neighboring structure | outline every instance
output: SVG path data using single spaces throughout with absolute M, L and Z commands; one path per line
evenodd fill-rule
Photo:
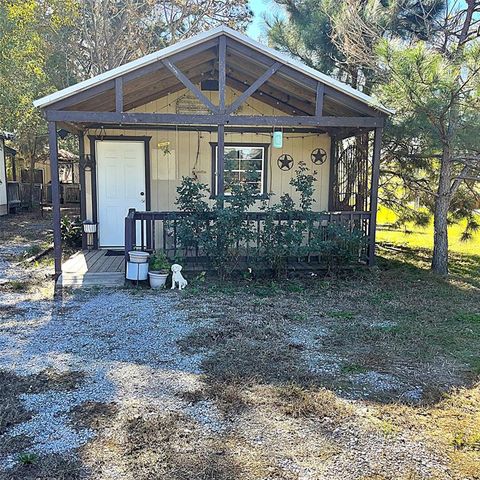
M 49 205 L 51 201 L 51 179 L 49 154 L 48 149 L 37 157 L 35 163 L 33 171 L 33 183 L 31 179 L 31 169 L 30 162 L 22 158 L 17 158 L 15 150 L 6 147 L 7 180 L 9 190 L 15 199 L 16 207 L 28 208 L 32 206 Z M 65 149 L 58 149 L 60 191 L 62 204 L 72 206 L 80 204 L 79 165 L 79 156 Z M 33 195 L 30 193 L 33 187 Z
M 7 177 L 6 166 L 7 148 L 10 154 L 15 151 L 5 145 L 5 140 L 13 139 L 13 134 L 5 132 L 0 132 L 0 215 L 6 215 L 9 210 L 8 204 L 7 187 Z
M 183 176 L 193 175 L 211 187 L 212 197 L 227 194 L 230 183 L 242 180 L 245 170 L 253 168 L 257 171 L 255 182 L 260 197 L 274 193 L 273 202 L 286 192 L 293 194 L 293 189 L 289 183 L 300 160 L 318 172 L 315 209 L 328 212 L 324 221 L 343 220 L 356 223 L 369 237 L 369 262 L 373 263 L 374 255 L 378 178 L 382 129 L 389 110 L 375 102 L 373 98 L 226 27 L 220 27 L 181 42 L 36 101 L 34 105 L 43 109 L 49 126 L 50 156 L 54 218 L 56 273 L 61 274 L 60 213 L 57 137 L 57 129 L 62 128 L 78 135 L 80 150 L 81 218 L 98 223 L 98 231 L 94 241 L 95 248 L 142 246 L 168 249 L 177 236 L 164 222 L 174 217 L 176 190 Z M 283 145 L 276 149 L 272 143 L 273 133 L 283 132 Z M 128 209 L 137 209 L 126 220 Z

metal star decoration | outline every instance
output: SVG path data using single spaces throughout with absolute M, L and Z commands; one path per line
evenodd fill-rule
M 311 159 L 313 163 L 317 165 L 321 165 L 325 162 L 327 158 L 327 154 L 325 150 L 321 148 L 317 148 L 312 151 L 311 155 Z
M 277 162 L 278 167 L 283 171 L 287 171 L 291 169 L 292 168 L 294 164 L 294 160 L 292 156 L 288 154 L 283 154 L 278 157 Z

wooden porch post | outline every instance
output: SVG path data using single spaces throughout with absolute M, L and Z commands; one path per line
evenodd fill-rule
M 219 113 L 225 114 L 226 74 L 226 38 L 223 34 L 219 39 L 219 71 L 218 75 L 219 95 Z
M 334 189 L 334 185 L 336 182 L 335 176 L 336 174 L 336 167 L 337 139 L 335 135 L 330 135 L 331 142 L 330 149 L 330 157 L 329 180 L 329 188 L 328 205 L 328 209 L 331 213 L 334 209 L 335 201 Z
M 378 202 L 378 188 L 380 172 L 380 159 L 382 139 L 383 128 L 377 127 L 374 131 L 374 146 L 372 160 L 372 177 L 371 181 L 370 204 L 369 240 L 368 265 L 373 266 L 375 262 L 375 254 L 376 226 Z
M 50 157 L 51 187 L 53 214 L 53 226 L 54 248 L 55 274 L 55 279 L 56 281 L 61 274 L 61 257 L 62 253 L 61 246 L 61 223 L 60 200 L 60 189 L 58 167 L 58 150 L 57 137 L 56 122 L 49 121 L 48 126 L 49 149 Z
M 224 201 L 224 132 L 224 125 L 219 123 L 218 128 L 218 134 L 217 173 L 217 196 L 220 200 L 220 203 L 223 209 Z
M 86 198 L 85 175 L 84 161 L 85 159 L 85 152 L 84 135 L 82 131 L 78 136 L 79 154 L 79 174 L 80 196 L 80 218 L 82 222 L 86 220 Z M 82 249 L 85 250 L 87 249 L 87 234 L 82 230 Z

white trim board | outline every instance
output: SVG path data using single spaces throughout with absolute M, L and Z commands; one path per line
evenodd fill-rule
M 84 91 L 92 87 L 126 74 L 139 68 L 158 61 L 214 38 L 223 34 L 236 40 L 241 43 L 269 56 L 274 59 L 334 88 L 384 113 L 391 114 L 395 112 L 380 104 L 377 100 L 350 86 L 318 71 L 287 55 L 264 45 L 226 26 L 222 25 L 199 34 L 128 63 L 66 88 L 36 100 L 33 103 L 35 107 L 44 108 L 77 93 Z

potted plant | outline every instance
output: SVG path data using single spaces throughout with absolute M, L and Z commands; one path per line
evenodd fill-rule
M 148 274 L 151 288 L 160 288 L 164 287 L 167 278 L 169 274 L 170 268 L 170 263 L 164 253 L 160 251 L 155 251 L 151 256 L 149 262 L 149 270 Z

